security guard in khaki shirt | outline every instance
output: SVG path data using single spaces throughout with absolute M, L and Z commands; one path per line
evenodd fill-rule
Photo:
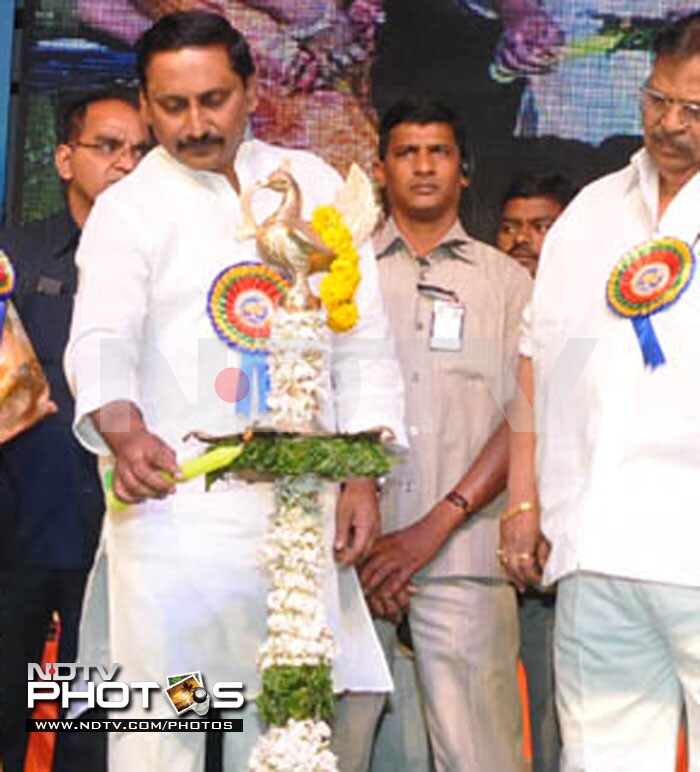
M 406 383 L 408 429 L 411 446 L 407 461 L 395 469 L 389 493 L 398 529 L 380 538 L 360 574 L 374 614 L 394 618 L 408 605 L 418 673 L 437 772 L 518 772 L 524 768 L 521 744 L 521 717 L 517 683 L 518 622 L 515 595 L 497 562 L 498 520 L 507 471 L 507 435 L 503 412 L 513 392 L 520 315 L 530 296 L 531 279 L 525 270 L 502 253 L 468 236 L 458 220 L 459 204 L 469 173 L 463 132 L 451 110 L 439 104 L 404 102 L 394 105 L 382 119 L 376 177 L 384 193 L 390 216 L 375 240 L 381 282 Z

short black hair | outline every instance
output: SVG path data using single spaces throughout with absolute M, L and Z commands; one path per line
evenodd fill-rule
M 700 10 L 692 13 L 673 18 L 670 22 L 661 28 L 654 41 L 654 52 L 657 58 L 661 56 L 671 56 L 683 58 L 688 58 L 700 54 Z
M 546 173 L 540 174 L 528 172 L 516 176 L 511 182 L 502 199 L 501 210 L 503 210 L 509 201 L 516 198 L 546 197 L 557 201 L 563 209 L 567 206 L 577 191 L 572 182 L 561 173 Z
M 467 144 L 465 128 L 458 118 L 456 113 L 448 106 L 439 102 L 423 99 L 412 100 L 404 99 L 393 104 L 383 115 L 380 121 L 379 132 L 378 154 L 381 161 L 386 158 L 392 129 L 400 124 L 407 123 L 422 125 L 433 123 L 446 123 L 452 128 L 465 173 L 467 172 L 471 157 L 470 151 Z
M 57 144 L 68 144 L 78 139 L 84 129 L 86 113 L 91 104 L 106 101 L 121 101 L 139 111 L 139 99 L 136 90 L 126 87 L 109 87 L 111 88 L 96 89 L 74 93 L 68 97 L 63 97 L 58 105 L 56 128 Z
M 142 88 L 146 88 L 146 74 L 149 64 L 156 53 L 175 51 L 188 47 L 222 46 L 227 52 L 232 70 L 240 76 L 244 83 L 255 73 L 255 66 L 249 46 L 243 35 L 231 25 L 225 17 L 219 14 L 205 11 L 186 11 L 165 15 L 141 35 L 135 45 L 137 57 L 136 65 L 138 77 Z

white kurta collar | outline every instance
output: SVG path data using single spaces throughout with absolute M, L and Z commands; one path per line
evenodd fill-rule
M 643 200 L 658 235 L 671 236 L 681 239 L 694 246 L 700 234 L 700 209 L 697 204 L 700 199 L 700 173 L 696 173 L 679 191 L 668 206 L 660 220 L 657 215 L 659 198 L 659 175 L 658 170 L 649 153 L 643 148 L 633 156 L 631 162 L 636 172 Z

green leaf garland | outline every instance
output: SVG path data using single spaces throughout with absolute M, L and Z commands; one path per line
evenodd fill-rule
M 250 473 L 267 477 L 290 476 L 314 474 L 328 480 L 339 481 L 360 477 L 379 477 L 388 473 L 393 463 L 388 451 L 382 446 L 376 434 L 361 434 L 349 436 L 309 436 L 269 432 L 256 434 L 245 442 L 243 452 L 229 465 L 208 474 L 206 479 L 208 487 L 219 478 L 233 472 Z M 239 437 L 215 441 L 215 445 L 240 444 Z
M 276 666 L 266 669 L 262 675 L 262 691 L 257 700 L 258 711 L 262 720 L 269 725 L 283 725 L 290 719 L 301 720 L 309 718 L 328 721 L 333 713 L 334 700 L 331 675 L 331 667 L 327 662 L 314 666 L 307 665 L 299 667 Z

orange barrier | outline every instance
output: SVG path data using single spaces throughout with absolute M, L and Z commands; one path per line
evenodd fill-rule
M 529 764 L 532 760 L 532 748 L 531 729 L 528 697 L 527 688 L 527 678 L 525 669 L 521 661 L 518 659 L 518 682 L 522 711 L 523 741 L 523 754 L 525 759 Z
M 687 754 L 687 737 L 685 723 L 682 723 L 679 735 L 678 750 L 677 757 L 676 772 L 687 772 L 688 767 Z
M 55 742 L 55 734 L 51 732 L 38 732 L 30 734 L 25 761 L 24 772 L 50 772 L 52 764 Z M 57 661 L 60 635 L 60 620 L 57 613 L 52 620 L 52 628 L 47 638 L 42 659 L 42 666 Z M 59 706 L 57 702 L 41 702 L 34 710 L 31 718 L 40 719 L 57 719 L 59 715 Z

